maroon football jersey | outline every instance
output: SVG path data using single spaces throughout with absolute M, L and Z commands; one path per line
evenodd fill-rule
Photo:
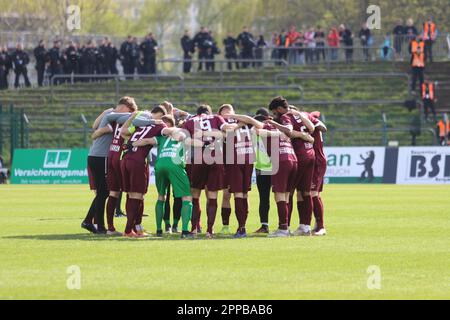
M 113 138 L 112 143 L 111 143 L 109 152 L 108 157 L 109 158 L 115 161 L 119 161 L 120 159 L 121 151 L 121 147 L 124 143 L 124 139 L 121 135 L 121 129 L 123 125 L 114 122 L 110 124 L 112 129 L 113 129 Z
M 220 116 L 216 115 L 211 115 L 201 114 L 203 115 L 198 115 L 191 118 L 185 122 L 183 128 L 188 131 L 191 137 L 194 137 L 197 132 L 197 135 L 199 131 L 208 132 L 215 131 L 221 131 L 223 127 L 226 123 L 224 119 Z M 212 144 L 206 148 L 211 148 L 211 156 L 215 157 L 215 155 L 218 150 L 222 154 L 222 144 L 219 149 L 215 148 L 215 143 L 214 145 L 215 139 L 212 137 L 207 137 L 203 136 L 202 139 L 205 142 L 209 142 Z
M 251 129 L 249 125 L 242 126 L 243 127 L 228 133 L 227 132 L 226 142 L 229 150 L 233 150 L 233 162 L 229 164 L 253 164 L 256 158 L 252 136 Z M 236 124 L 239 122 L 231 118 L 225 121 L 230 124 Z M 226 146 L 223 153 L 226 154 Z M 225 160 L 227 158 L 224 156 Z
M 280 122 L 282 125 L 289 126 L 295 131 L 304 132 L 308 132 L 306 127 L 301 120 L 300 117 L 291 114 L 287 114 L 280 117 Z M 297 155 L 314 157 L 314 148 L 313 144 L 298 138 L 292 140 L 292 144 L 295 151 Z M 318 120 L 308 114 L 310 119 L 314 125 L 318 123 Z
M 324 153 L 323 138 L 322 131 L 321 131 L 316 128 L 316 129 L 312 135 L 314 139 L 314 147 L 316 159 L 316 162 L 323 163 L 327 164 L 326 163 L 326 157 Z
M 267 152 L 270 157 L 272 152 L 271 145 L 272 147 L 272 142 L 278 141 L 279 145 L 279 161 L 282 162 L 288 161 L 291 162 L 297 162 L 297 158 L 290 139 L 289 138 L 275 137 L 267 137 L 266 147 Z M 273 125 L 269 124 L 265 124 L 263 129 L 271 131 L 278 131 Z M 263 140 L 266 140 L 264 137 Z
M 136 127 L 136 129 L 129 141 L 133 142 L 144 139 L 151 138 L 161 135 L 163 129 L 167 127 L 164 123 L 160 125 L 152 125 L 144 127 Z M 134 147 L 131 151 L 126 153 L 125 158 L 130 159 L 142 162 L 146 159 L 152 147 L 151 145 L 147 145 L 142 147 Z

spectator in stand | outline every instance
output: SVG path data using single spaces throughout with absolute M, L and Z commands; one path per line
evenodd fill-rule
M 46 67 L 48 60 L 48 53 L 44 40 L 40 40 L 38 46 L 34 49 L 34 53 L 36 64 L 35 68 L 37 72 L 38 86 L 41 87 L 43 86 L 44 76 Z M 1 61 L 0 64 L 1 66 Z
M 433 44 L 437 37 L 437 32 L 436 25 L 433 21 L 432 17 L 428 17 L 430 18 L 423 24 L 423 39 L 425 43 L 425 61 L 428 62 L 428 61 L 432 63 L 433 62 L 433 58 L 432 51 Z
M 285 30 L 282 30 L 282 31 L 278 38 L 277 43 L 278 50 L 279 54 L 279 59 L 288 61 L 287 60 L 288 56 L 288 48 L 290 44 L 289 41 L 289 39 Z
M 306 63 L 314 63 L 314 57 L 316 45 L 315 40 L 315 32 L 313 27 L 310 27 L 304 36 L 305 40 L 304 39 L 305 45 L 305 57 Z
M 54 75 L 61 75 L 63 70 L 62 67 L 63 57 L 61 52 L 60 49 L 61 44 L 60 41 L 56 40 L 55 42 L 54 40 L 53 48 L 49 50 L 48 54 L 49 58 L 49 67 L 50 75 L 49 79 L 51 84 L 55 84 L 61 83 L 61 81 L 57 79 L 52 83 Z
M 191 71 L 192 65 L 192 61 L 191 63 L 193 53 L 195 53 L 195 49 L 194 46 L 193 41 L 190 36 L 189 30 L 185 30 L 184 34 L 180 41 L 183 52 L 183 59 L 185 60 L 183 64 L 183 73 L 190 73 Z
M 211 60 L 208 62 L 206 62 L 206 70 L 209 71 L 215 71 L 215 65 L 214 58 L 215 60 L 215 55 L 220 54 L 220 51 L 217 45 L 217 43 L 213 37 L 212 31 L 209 31 L 209 39 L 207 42 L 207 60 Z
M 74 74 L 75 75 L 79 73 L 79 55 L 78 48 L 77 44 L 73 41 L 71 41 L 68 46 L 64 53 L 66 66 L 65 67 L 67 76 L 68 75 Z
M 304 37 L 303 33 L 300 33 L 300 36 L 299 36 L 294 44 L 294 47 L 298 49 L 295 50 L 296 54 L 296 59 L 295 64 L 305 64 L 305 58 L 304 41 Z
M 391 44 L 391 37 L 389 33 L 387 33 L 384 40 L 383 45 L 381 48 L 381 53 L 380 51 L 381 59 L 384 60 L 390 60 L 392 55 Z
M 151 31 L 146 37 L 144 41 L 140 44 L 140 49 L 142 53 L 144 64 L 143 63 L 143 68 L 144 74 L 155 74 L 156 72 L 156 56 L 158 52 L 158 43 L 154 37 L 153 33 Z
M 366 22 L 364 22 L 361 29 L 359 33 L 359 36 L 363 50 L 364 61 L 369 61 L 370 57 L 369 46 L 371 42 L 371 32 L 369 28 L 368 27 Z
M 295 26 L 293 25 L 292 25 L 287 35 L 289 42 L 289 47 L 293 47 L 295 43 L 300 36 L 300 33 L 297 31 Z M 288 63 L 291 64 L 295 64 L 296 57 L 296 53 L 295 50 L 289 49 L 288 56 Z
M 277 32 L 273 32 L 270 45 L 271 45 L 272 49 L 271 58 L 273 60 L 279 59 L 279 51 L 277 48 L 277 43 L 279 35 Z
M 0 90 L 5 90 L 9 88 L 8 79 L 9 72 L 12 68 L 12 60 L 10 55 L 6 46 L 0 48 Z
M 346 28 L 344 24 L 341 24 L 339 28 L 340 30 L 339 34 L 340 40 L 345 48 L 345 54 L 346 62 L 349 63 L 353 61 L 353 35 L 350 29 Z
M 414 22 L 412 18 L 409 18 L 407 21 L 404 31 L 404 32 L 406 36 L 406 40 L 408 44 L 413 40 L 415 39 L 415 38 L 418 34 L 418 32 L 415 26 L 414 27 Z
M 28 55 L 23 49 L 23 45 L 21 44 L 17 44 L 15 53 L 14 51 L 12 55 L 12 60 L 14 68 L 15 76 L 15 80 L 14 87 L 17 88 L 19 87 L 20 76 L 23 76 L 25 83 L 26 87 L 31 87 L 31 84 L 28 77 L 27 65 L 29 64 L 30 60 Z
M 396 59 L 402 59 L 401 55 L 402 51 L 403 43 L 405 39 L 406 34 L 405 32 L 406 30 L 403 24 L 403 20 L 399 19 L 396 26 L 394 27 L 393 31 L 394 43 L 395 55 Z
M 256 44 L 255 53 L 255 59 L 259 60 L 263 60 L 264 58 L 264 50 L 267 46 L 267 42 L 265 40 L 263 35 L 260 35 Z M 263 63 L 261 62 L 257 62 L 255 66 L 259 68 L 263 66 Z
M 227 68 L 231 71 L 233 68 L 233 64 L 231 61 L 236 60 L 238 59 L 237 48 L 236 49 L 237 44 L 237 40 L 232 36 L 232 33 L 228 33 L 227 37 L 223 40 L 223 44 L 225 49 L 225 58 L 230 61 L 227 64 Z M 240 67 L 239 62 L 235 62 L 236 69 L 238 70 Z
M 419 88 L 421 88 L 424 81 L 424 72 L 425 64 L 424 53 L 424 49 L 425 45 L 422 39 L 422 35 L 418 35 L 411 43 L 409 47 L 409 51 L 411 54 L 412 79 L 411 89 L 411 93 L 415 93 L 417 80 L 419 80 Z
M 448 118 L 446 122 L 445 119 L 441 119 L 441 120 L 437 122 L 437 131 L 439 139 L 439 144 L 442 146 L 446 146 L 446 139 L 447 141 L 447 145 L 450 145 L 450 120 L 449 122 Z
M 3 163 L 4 161 L 1 155 L 0 156 L 0 184 L 4 184 L 6 183 L 7 175 L 4 171 L 5 171 L 4 166 L 3 168 Z
M 126 75 L 130 75 L 135 73 L 131 71 L 132 69 L 131 53 L 132 47 L 133 38 L 130 34 L 127 38 L 127 40 L 122 43 L 120 49 L 120 58 L 122 65 L 123 69 L 123 73 Z M 130 79 L 130 77 L 126 77 L 126 79 Z
M 339 33 L 336 27 L 332 27 L 327 37 L 327 40 L 330 52 L 330 56 L 332 61 L 336 61 L 338 58 L 338 51 L 340 38 L 339 37 Z
M 249 27 L 245 26 L 244 25 L 242 33 L 239 34 L 237 38 L 238 44 L 241 49 L 241 58 L 244 59 L 250 59 L 248 60 L 254 59 L 254 56 L 253 51 L 256 45 L 253 35 L 249 32 Z M 244 69 L 248 67 L 250 63 L 248 62 L 243 62 L 242 66 Z
M 193 40 L 194 46 L 198 51 L 198 58 L 199 62 L 198 67 L 198 71 L 202 71 L 203 67 L 203 61 L 208 58 L 207 57 L 207 53 L 208 47 L 207 43 L 211 40 L 209 38 L 210 36 L 207 28 L 202 26 L 199 32 L 195 35 Z
M 422 85 L 421 95 L 422 99 L 423 107 L 424 108 L 425 120 L 428 121 L 428 118 L 429 112 L 430 110 L 433 116 L 433 121 L 436 121 L 436 119 L 435 102 L 437 101 L 435 93 L 435 84 L 427 78 L 423 84 Z
M 319 24 L 315 33 L 314 40 L 315 38 L 316 48 L 316 61 L 319 62 L 320 60 L 321 55 L 324 62 L 326 60 L 325 45 L 325 33 L 322 28 Z
M 114 75 L 118 74 L 117 66 L 116 65 L 119 58 L 119 53 L 117 49 L 109 38 L 106 37 L 105 40 L 106 44 L 105 51 L 105 59 L 107 67 L 107 70 L 108 74 L 112 74 Z

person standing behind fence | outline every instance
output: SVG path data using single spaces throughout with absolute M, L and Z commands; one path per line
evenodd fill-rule
M 144 59 L 144 74 L 155 74 L 156 72 L 156 57 L 158 49 L 158 42 L 154 38 L 153 33 L 150 32 L 147 36 L 144 42 L 141 43 L 140 48 L 141 51 Z
M 256 44 L 255 53 L 255 59 L 260 60 L 264 60 L 264 50 L 267 46 L 267 42 L 265 40 L 263 35 L 260 35 Z M 256 63 L 256 67 L 260 68 L 261 67 L 263 66 L 263 61 L 262 63 L 261 61 Z
M 206 70 L 209 71 L 215 71 L 215 65 L 214 58 L 215 60 L 215 55 L 220 54 L 220 51 L 214 38 L 213 37 L 212 31 L 209 31 L 209 37 L 205 44 L 206 44 L 207 50 L 207 57 L 206 55 L 207 60 L 209 60 L 206 64 Z
M 94 41 L 93 40 L 89 40 L 87 44 L 82 51 L 81 56 L 82 74 L 85 75 L 91 75 L 95 74 L 96 66 L 96 59 L 97 59 L 96 55 L 97 55 Z M 85 79 L 85 81 L 89 81 L 89 79 Z
M 413 40 L 415 39 L 415 38 L 418 34 L 418 32 L 415 26 L 414 27 L 414 22 L 412 18 L 409 18 L 407 21 L 404 32 L 405 32 L 406 38 L 406 40 L 408 44 Z
M 425 45 L 420 34 L 411 42 L 409 50 L 411 54 L 412 79 L 411 89 L 411 93 L 415 93 L 417 80 L 419 80 L 419 87 L 421 88 L 424 81 L 424 70 L 425 66 L 424 49 Z
M 227 63 L 227 67 L 230 71 L 233 69 L 232 64 L 232 60 L 237 60 L 238 58 L 236 46 L 237 45 L 237 41 L 232 35 L 232 33 L 228 33 L 227 37 L 223 40 L 223 44 L 225 49 L 225 58 L 230 61 Z M 236 69 L 238 70 L 240 67 L 238 62 L 236 62 Z
M 395 53 L 396 59 L 402 59 L 401 55 L 402 53 L 403 42 L 405 38 L 406 33 L 405 32 L 405 28 L 403 25 L 403 20 L 399 19 L 396 26 L 395 26 L 393 30 L 394 44 Z
M 316 45 L 316 59 L 318 63 L 320 61 L 320 57 L 321 55 L 324 62 L 326 60 L 325 45 L 325 34 L 322 27 L 320 25 L 318 26 L 314 37 Z
M 48 53 L 44 40 L 40 40 L 38 45 L 34 50 L 34 54 L 36 62 L 36 66 L 35 67 L 37 72 L 38 86 L 41 87 L 43 86 L 44 76 L 46 67 L 48 60 Z
M 279 35 L 277 32 L 273 32 L 271 39 L 270 45 L 272 49 L 271 55 L 271 59 L 274 60 L 278 59 L 279 55 L 279 53 L 277 47 L 277 43 Z
M 295 26 L 291 26 L 287 36 L 289 40 L 289 45 L 290 47 L 294 47 L 294 45 L 299 37 L 300 37 L 300 33 L 297 31 Z M 288 63 L 291 64 L 295 64 L 296 60 L 296 50 L 294 50 L 290 49 L 289 51 L 288 49 Z
M 66 61 L 66 74 L 70 75 L 72 74 L 76 75 L 79 74 L 79 51 L 77 45 L 74 41 L 71 41 L 69 46 L 68 47 L 65 51 Z
M 194 43 L 195 48 L 197 48 L 198 52 L 198 58 L 199 62 L 198 67 L 198 71 L 201 71 L 203 68 L 203 63 L 206 58 L 207 60 L 208 41 L 210 40 L 210 36 L 208 32 L 207 28 L 206 28 L 202 26 L 199 31 L 195 36 L 193 41 Z
M 353 61 L 353 35 L 350 29 L 346 28 L 344 24 L 341 24 L 339 28 L 340 30 L 339 34 L 340 40 L 343 44 L 345 48 L 345 58 L 347 63 L 349 63 Z
M 31 85 L 28 76 L 27 65 L 29 64 L 30 60 L 28 55 L 23 49 L 23 45 L 21 44 L 17 44 L 16 50 L 12 55 L 12 60 L 14 68 L 15 76 L 15 80 L 14 87 L 17 88 L 19 87 L 20 76 L 23 76 L 25 83 L 26 87 L 30 87 Z
M 436 117 L 435 104 L 436 100 L 435 91 L 435 86 L 433 82 L 427 79 L 422 85 L 421 90 L 421 94 L 424 110 L 425 118 L 427 122 L 428 120 L 428 116 L 430 110 L 432 112 L 434 121 L 436 121 Z
M 131 69 L 131 50 L 133 38 L 130 34 L 127 38 L 127 40 L 122 43 L 120 49 L 120 58 L 123 68 L 123 74 L 128 75 L 132 74 Z M 125 78 L 129 80 L 129 77 Z
M 281 60 L 283 60 L 287 61 L 288 57 L 288 48 L 290 44 L 289 41 L 289 39 L 285 30 L 282 30 L 278 38 L 277 43 L 278 50 L 279 56 L 277 57 Z M 280 65 L 280 63 L 277 64 Z
M 104 49 L 105 61 L 107 69 L 107 73 L 110 74 L 114 75 L 118 74 L 117 66 L 116 65 L 119 58 L 119 54 L 117 49 L 108 37 L 107 37 L 103 40 L 105 40 L 105 45 Z
M 439 144 L 442 146 L 446 146 L 446 141 L 447 139 L 447 144 L 450 145 L 450 122 L 447 118 L 446 122 L 445 119 L 442 119 L 437 122 L 437 131 L 439 139 Z
M 6 46 L 0 48 L 0 90 L 4 90 L 8 89 L 8 77 L 9 71 L 12 67 L 12 62 Z
M 63 58 L 60 50 L 60 46 L 61 44 L 59 40 L 55 40 L 57 41 L 54 41 L 53 46 L 49 51 L 48 56 L 49 54 L 49 69 L 50 73 L 49 80 L 51 85 L 53 84 L 57 84 L 61 83 L 61 80 L 53 80 L 53 76 L 57 76 L 62 74 L 62 62 Z
M 241 58 L 246 60 L 250 60 L 254 59 L 254 55 L 253 51 L 256 45 L 253 35 L 249 32 L 248 26 L 244 26 L 243 29 L 242 33 L 239 34 L 237 38 L 238 44 L 241 49 Z M 244 69 L 248 67 L 250 64 L 250 62 L 245 61 L 241 64 Z
M 332 61 L 336 61 L 338 58 L 339 38 L 339 33 L 336 27 L 332 27 L 329 32 L 328 37 L 327 35 L 327 40 L 330 52 L 330 57 Z
M 363 48 L 363 53 L 364 61 L 369 61 L 370 59 L 370 55 L 369 48 L 371 40 L 371 32 L 369 28 L 368 27 L 366 22 L 364 22 L 361 29 L 359 33 L 359 37 Z
M 315 32 L 313 27 L 310 27 L 306 33 L 305 34 L 305 47 L 306 47 L 305 51 L 305 55 L 306 63 L 313 63 L 314 61 L 314 57 L 316 45 L 315 40 Z
M 437 34 L 436 24 L 433 21 L 432 17 L 428 17 L 430 18 L 423 24 L 423 39 L 425 43 L 425 61 L 428 62 L 428 61 L 432 63 L 433 61 L 433 56 L 432 49 L 434 41 L 436 40 Z
M 183 63 L 183 73 L 189 73 L 191 72 L 192 64 L 191 59 L 192 61 L 192 55 L 195 51 L 193 42 L 191 38 L 188 30 L 185 30 L 184 34 L 180 41 L 182 49 L 183 49 L 183 59 L 185 60 Z

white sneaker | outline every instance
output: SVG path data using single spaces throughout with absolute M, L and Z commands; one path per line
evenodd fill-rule
M 313 233 L 314 236 L 325 236 L 326 234 L 326 229 L 324 228 L 322 228 L 316 232 Z
M 272 238 L 281 237 L 289 237 L 290 235 L 289 230 L 283 230 L 279 229 L 275 231 L 274 232 L 269 234 L 268 237 Z
M 294 236 L 311 236 L 311 231 L 309 230 L 304 230 L 304 229 L 301 225 L 299 228 L 295 230 L 292 234 Z

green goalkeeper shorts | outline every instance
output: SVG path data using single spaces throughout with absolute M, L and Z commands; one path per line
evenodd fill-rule
M 173 194 L 175 198 L 178 198 L 191 196 L 190 185 L 189 179 L 185 169 L 183 167 L 175 165 L 160 165 L 156 164 L 155 169 L 155 177 L 156 187 L 159 195 L 166 195 L 169 185 L 172 185 Z

